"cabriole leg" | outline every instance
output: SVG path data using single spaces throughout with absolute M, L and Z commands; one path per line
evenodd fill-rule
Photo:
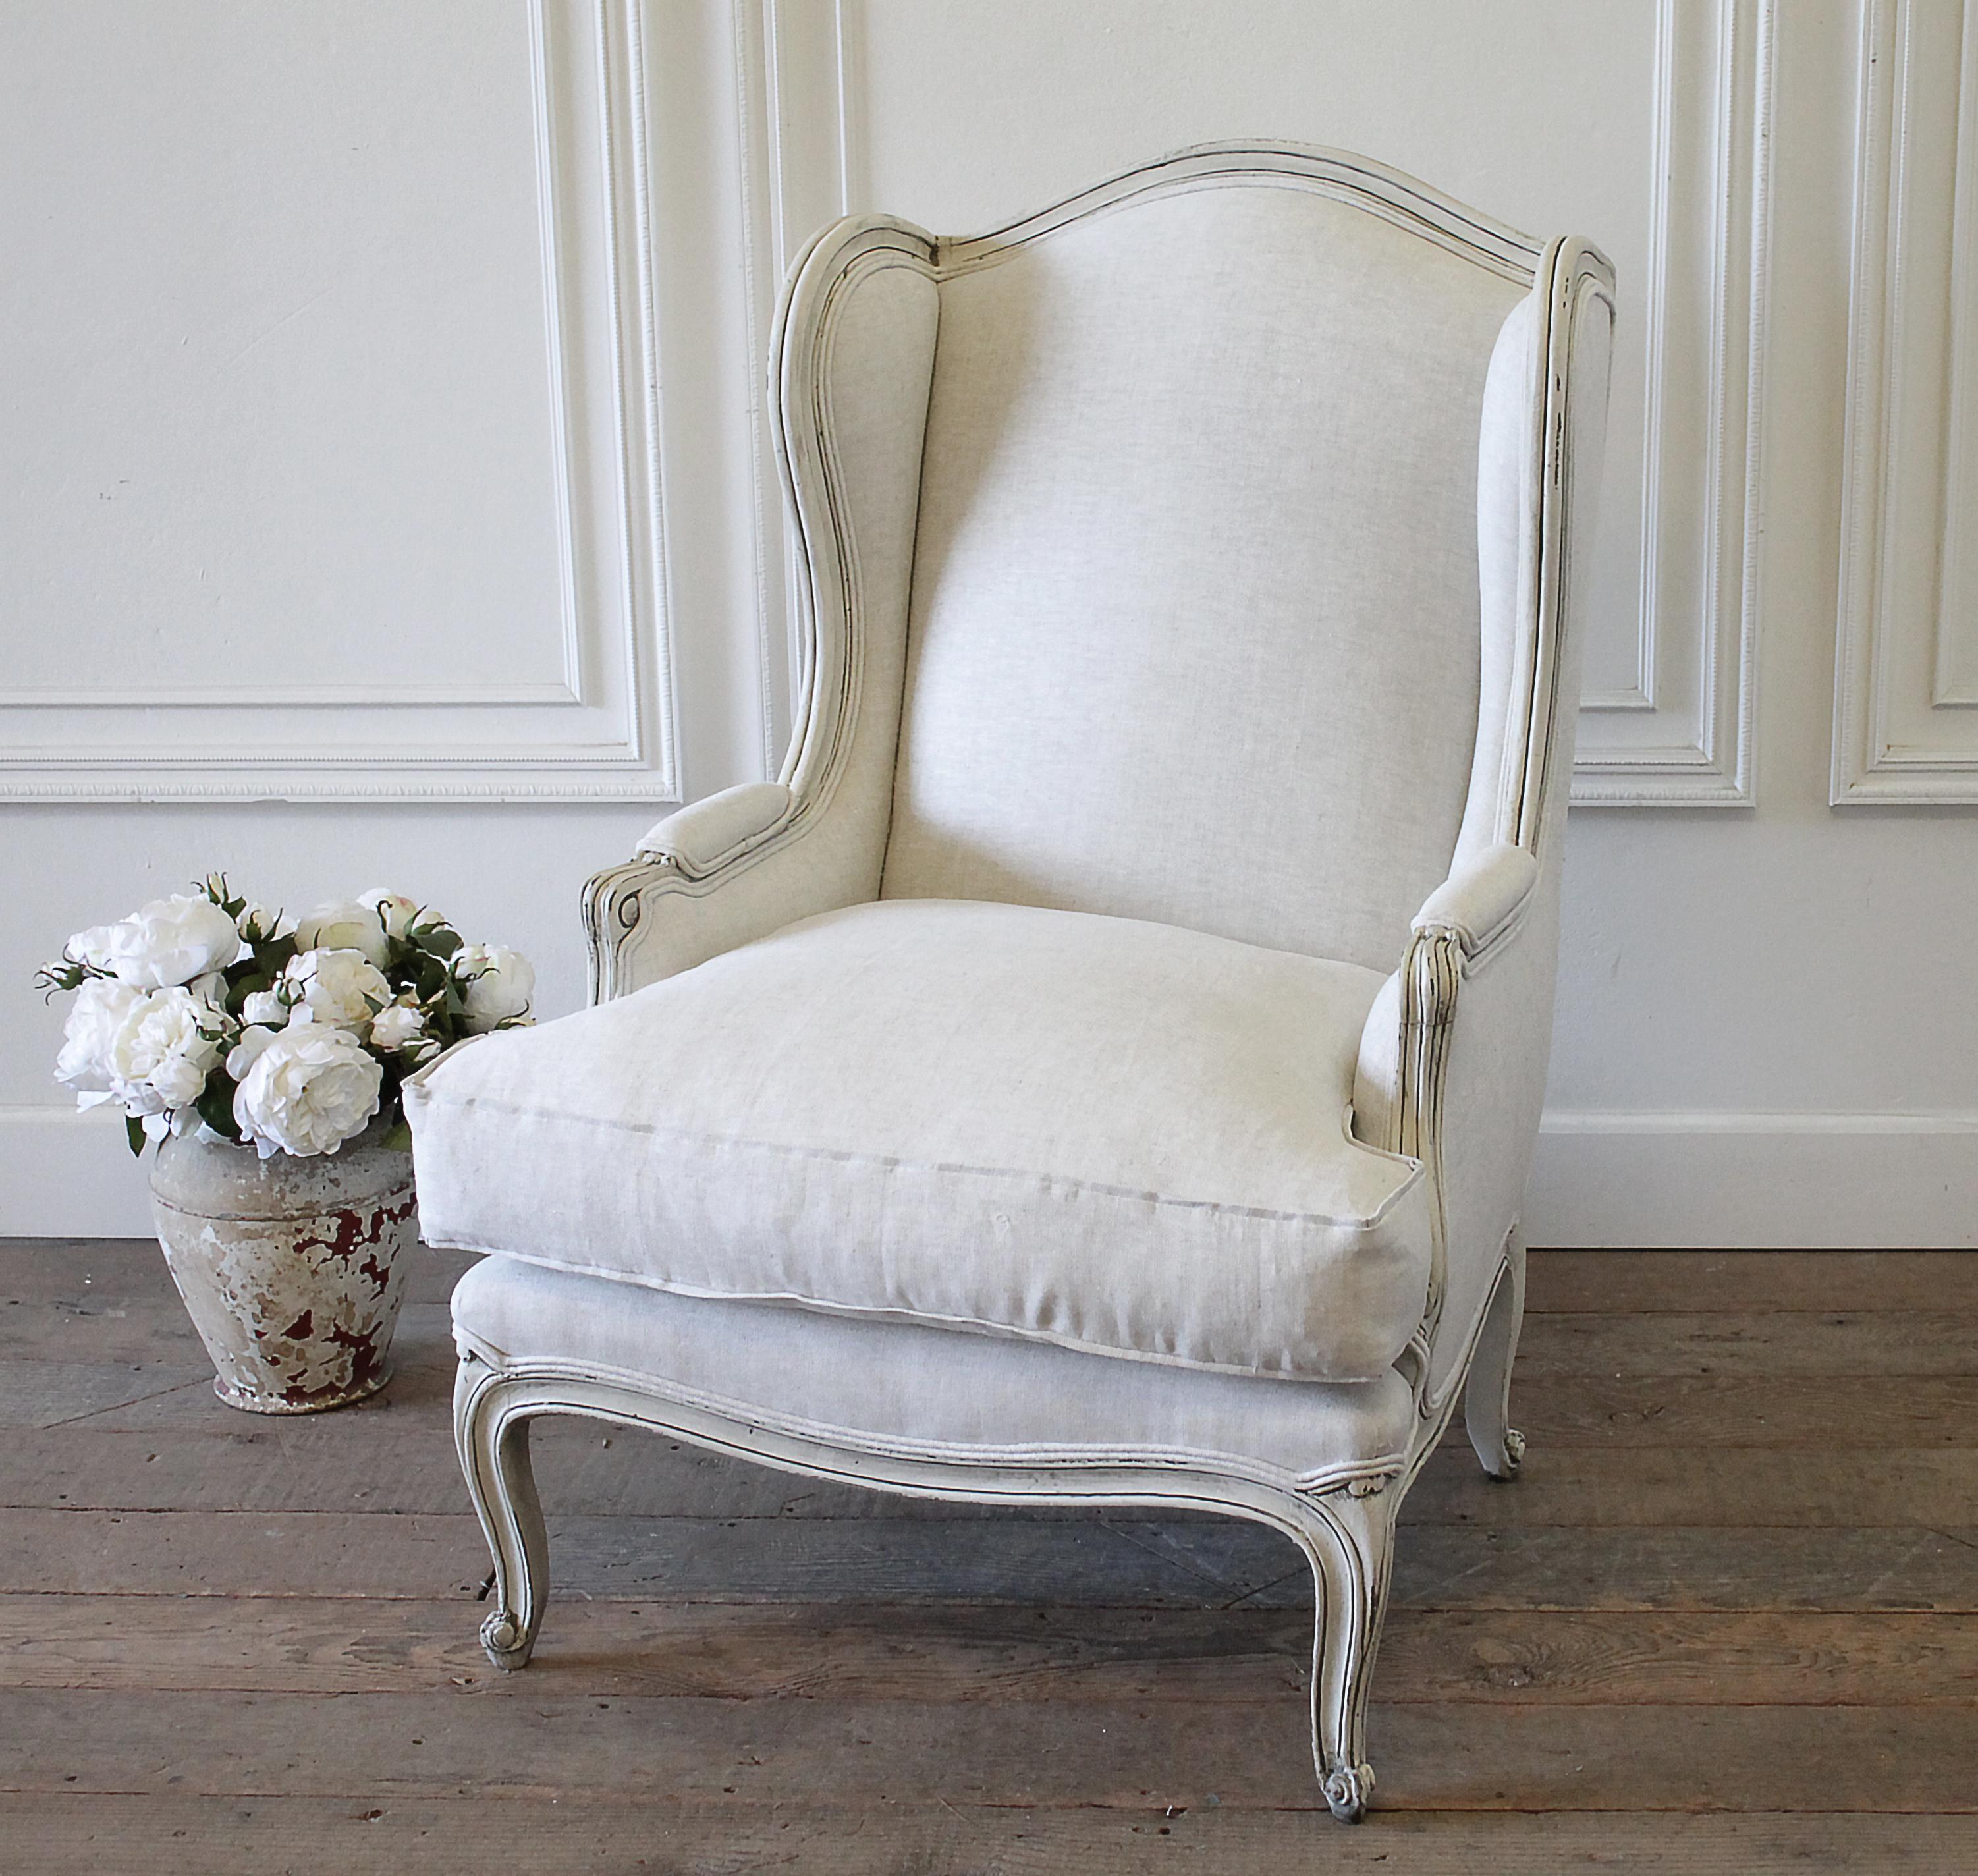
M 1305 1503 L 1300 1540 L 1314 1567 L 1317 1606 L 1312 1691 L 1314 1759 L 1325 1798 L 1335 1818 L 1348 1823 L 1361 1821 L 1375 1780 L 1364 1748 L 1369 1683 L 1388 1593 L 1398 1492 L 1391 1481 L 1384 1488 L 1363 1495 L 1338 1491 Z
M 476 1356 L 467 1355 L 459 1362 L 455 1398 L 456 1443 L 468 1492 L 489 1544 L 495 1567 L 495 1608 L 482 1624 L 480 1639 L 492 1663 L 504 1671 L 520 1669 L 529 1661 L 549 1588 L 547 1534 L 530 1461 L 528 1418 L 504 1414 L 501 1378 Z
M 1467 1432 L 1484 1469 L 1492 1477 L 1505 1482 L 1517 1477 L 1525 1450 L 1525 1438 L 1509 1423 L 1510 1381 L 1523 1310 L 1526 1278 L 1525 1250 L 1521 1239 L 1514 1235 L 1507 1247 L 1507 1264 L 1495 1286 L 1465 1385 L 1464 1405 Z

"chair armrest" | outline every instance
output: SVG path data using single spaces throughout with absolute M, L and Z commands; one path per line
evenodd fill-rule
M 1484 849 L 1431 892 L 1413 920 L 1408 956 L 1382 987 L 1366 1019 L 1358 1057 L 1354 1102 L 1358 1137 L 1386 1150 L 1415 1153 L 1422 1100 L 1431 1091 L 1417 1080 L 1412 1086 L 1414 1113 L 1403 1114 L 1411 1088 L 1405 1074 L 1411 1054 L 1424 1070 L 1424 1030 L 1443 1028 L 1452 1020 L 1459 981 L 1495 955 L 1520 925 L 1540 882 L 1536 860 L 1523 848 L 1500 842 Z
M 1411 923 L 1415 935 L 1442 933 L 1454 937 L 1467 960 L 1477 960 L 1514 928 L 1530 904 L 1540 876 L 1536 858 L 1523 847 L 1499 842 L 1482 850 L 1431 893 Z
M 781 783 L 755 783 L 726 790 L 670 815 L 645 835 L 633 860 L 595 875 L 585 885 L 582 908 L 589 957 L 592 1003 L 629 994 L 807 917 L 876 897 L 881 844 L 856 816 L 838 813 L 829 805 L 809 806 Z
M 660 821 L 641 839 L 635 852 L 640 859 L 669 860 L 688 878 L 702 878 L 741 854 L 789 817 L 795 808 L 792 790 L 779 783 L 759 782 L 731 787 L 680 809 Z
M 1437 1338 L 1447 1299 L 1457 1313 L 1454 1339 L 1459 1343 L 1487 1290 L 1507 1231 L 1514 1223 L 1543 1093 L 1556 945 L 1545 917 L 1533 942 L 1519 942 L 1519 935 L 1540 905 L 1556 905 L 1556 887 L 1542 891 L 1546 875 L 1527 849 L 1503 842 L 1483 849 L 1431 894 L 1414 919 L 1406 958 L 1377 995 L 1364 1027 L 1354 1083 L 1354 1134 L 1368 1144 L 1419 1160 L 1429 1169 L 1434 1197 L 1431 1289 L 1419 1335 L 1421 1388 L 1446 1385 L 1454 1352 Z

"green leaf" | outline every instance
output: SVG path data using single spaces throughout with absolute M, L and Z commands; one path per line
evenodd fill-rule
M 232 1110 L 233 1084 L 221 1069 L 216 1069 L 208 1079 L 207 1084 L 196 1104 L 196 1110 L 207 1125 L 227 1138 L 238 1140 L 241 1137 Z
M 127 1138 L 133 1156 L 141 1156 L 146 1143 L 146 1136 L 140 1117 L 126 1114 Z
M 268 990 L 273 987 L 273 980 L 263 973 L 256 971 L 246 974 L 230 984 L 225 1005 L 229 1013 L 237 1016 L 241 1013 L 246 999 L 250 994 Z
M 397 1151 L 410 1151 L 412 1145 L 412 1136 L 408 1123 L 402 1117 L 380 1139 L 379 1145 L 385 1150 Z

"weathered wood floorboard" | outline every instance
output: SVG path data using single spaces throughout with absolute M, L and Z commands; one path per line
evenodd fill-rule
M 1717 1448 L 1705 1457 L 1660 1448 L 1533 1448 L 1517 1490 L 1503 1490 L 1484 1477 L 1466 1444 L 1450 1444 L 1434 1454 L 1403 1507 L 1404 1524 L 1471 1524 L 1503 1530 L 1552 1524 L 1885 1526 L 1907 1520 L 1923 1505 L 1943 1524 L 1978 1525 L 1978 1445 L 1916 1449 Z M 324 1430 L 284 1422 L 191 1434 L 94 1431 L 96 1422 L 23 1431 L 0 1444 L 0 1507 L 235 1512 L 352 1510 L 428 1514 L 459 1509 L 463 1497 L 450 1438 L 403 1415 Z M 632 1432 L 600 1437 L 594 1422 L 546 1422 L 538 1433 L 538 1466 L 546 1506 L 561 1516 L 732 1518 L 1007 1518 L 1005 1507 L 961 1507 L 829 1485 Z
M 1252 1876 L 1264 1869 L 1321 1870 L 1333 1876 L 1578 1876 L 1600 1869 L 1643 1876 L 1961 1876 L 1978 1865 L 1978 1820 L 1964 1816 L 1497 1814 L 1376 1811 L 1356 1831 L 1335 1831 L 1309 1811 L 1246 1810 L 1232 1805 L 1070 1810 L 990 1808 L 911 1799 L 878 1811 L 819 1796 L 796 1805 L 763 1806 L 739 1801 L 627 1802 L 585 1808 L 516 1799 L 477 1788 L 463 1795 L 253 1798 L 35 1794 L 0 1797 L 0 1831 L 36 1876 L 92 1876 L 132 1869 L 161 1876 L 270 1876 L 270 1871 L 422 1872 L 423 1876 L 580 1876 L 630 1871 L 668 1876 L 786 1869 L 812 1876 L 1130 1876 L 1176 1869 L 1196 1876 Z
M 1533 1438 L 1525 1478 L 1509 1490 L 1484 1482 L 1459 1436 L 1435 1456 L 1407 1504 L 1376 1691 L 1377 1812 L 1358 1833 L 1324 1818 L 1302 1730 L 1312 1584 L 1295 1550 L 1264 1528 L 1189 1514 L 974 1510 L 818 1486 L 646 1437 L 571 1421 L 538 1431 L 555 1584 L 535 1666 L 499 1676 L 475 1643 L 487 1559 L 450 1451 L 446 1292 L 468 1259 L 429 1253 L 416 1260 L 392 1387 L 362 1408 L 316 1420 L 258 1422 L 221 1408 L 154 1246 L 0 1245 L 0 1867 L 45 1871 L 688 1870 L 792 1867 L 832 1876 L 1318 1867 L 1421 1873 L 1618 1868 L 1712 1875 L 1978 1869 L 1978 1258 L 1957 1255 L 1536 1252 L 1513 1414 Z
M 1836 1418 L 1834 1378 L 1818 1376 L 1520 1376 L 1513 1392 L 1514 1418 L 1537 1451 L 1560 1451 L 1574 1448 L 1749 1448 L 1814 1446 L 1841 1451 L 1978 1446 L 1978 1376 L 1848 1377 L 1848 1413 Z M 206 1434 L 243 1441 L 256 1433 L 213 1399 L 204 1356 L 194 1351 L 169 1362 L 91 1364 L 0 1359 L 0 1429 L 39 1431 L 60 1425 L 90 1433 L 170 1433 L 179 1441 Z M 451 1390 L 452 1348 L 410 1342 L 399 1349 L 398 1375 L 383 1395 L 339 1413 L 335 1424 L 363 1431 L 310 1436 L 328 1461 L 341 1439 L 359 1446 L 382 1437 L 377 1422 L 395 1414 L 421 1422 L 425 1438 L 443 1449 L 447 1435 L 430 1418 Z M 563 1438 L 554 1420 L 541 1423 L 541 1437 Z M 1459 1418 L 1445 1443 L 1465 1444 Z
M 160 1784 L 194 1795 L 448 1796 L 468 1785 L 586 1805 L 664 1796 L 795 1804 L 827 1792 L 837 1800 L 1113 1807 L 1221 1803 L 1292 1810 L 1320 1805 L 1298 1704 L 1068 1703 L 1005 1708 L 981 1702 L 557 1696 L 493 1699 L 471 1687 L 381 1696 L 18 1689 L 7 1696 L 12 1724 L 0 1738 L 0 1790 L 128 1792 Z M 1524 1706 L 1376 1702 L 1369 1742 L 1388 1802 L 1401 1809 L 1978 1811 L 1978 1707 Z
M 1965 1252 L 1712 1251 L 1674 1250 L 1636 1252 L 1546 1249 L 1532 1252 L 1529 1261 L 1527 1315 L 1586 1311 L 1643 1314 L 1744 1310 L 1952 1311 L 1978 1313 L 1978 1262 Z
M 1918 1311 L 1748 1309 L 1646 1314 L 1589 1311 L 1529 1315 L 1520 1339 L 1517 1373 L 1525 1379 L 1576 1377 L 1978 1376 L 1978 1355 L 1970 1335 L 1973 1312 L 1938 1309 Z M 18 1304 L 0 1309 L 0 1359 L 126 1362 L 197 1358 L 200 1348 L 177 1298 L 167 1288 L 110 1305 L 88 1298 L 80 1308 Z M 393 1350 L 400 1362 L 453 1359 L 446 1304 L 435 1301 L 407 1302 Z
M 1928 1311 L 1759 1311 L 1649 1314 L 1586 1312 L 1536 1314 L 1527 1317 L 1518 1351 L 1517 1373 L 1526 1377 L 1612 1376 L 1888 1377 L 1978 1375 L 1978 1351 L 1971 1341 L 1972 1312 L 1934 1309 Z
M 592 1597 L 727 1602 L 860 1600 L 1136 1607 L 1308 1606 L 1312 1592 L 1305 1567 L 1285 1539 L 1233 1520 L 1033 1520 L 1013 1513 L 999 1519 L 726 1520 L 567 1517 L 551 1521 L 553 1600 Z M 1398 1606 L 1451 1609 L 1904 1611 L 1978 1613 L 1978 1530 L 1549 1528 L 1502 1531 L 1434 1526 L 1416 1527 L 1398 1548 L 1392 1596 Z M 31 1512 L 5 1514 L 8 1541 L 0 1547 L 0 1591 L 160 1595 L 428 1598 L 472 1593 L 487 1572 L 485 1547 L 471 1515 Z
M 375 1601 L 359 1612 L 339 1598 L 118 1598 L 52 1595 L 0 1596 L 0 1686 L 387 1693 L 472 1684 L 496 1696 L 528 1699 L 571 1692 L 750 1699 L 1277 1702 L 1306 1686 L 1311 1619 L 1305 1610 L 1165 1610 L 848 1604 L 683 1605 L 673 1601 L 571 1600 L 560 1605 L 526 1675 L 498 1674 L 482 1656 L 465 1599 Z M 1380 1688 L 1391 1702 L 1474 1701 L 1497 1704 L 1972 1705 L 1978 1702 L 1978 1624 L 1964 1615 L 1755 1612 L 1440 1611 L 1396 1610 L 1381 1646 Z

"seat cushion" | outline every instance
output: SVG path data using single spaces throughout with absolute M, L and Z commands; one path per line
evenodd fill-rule
M 1421 1315 L 1430 1260 L 1427 1192 L 1417 1164 L 1354 1143 L 1348 1112 L 1361 1027 L 1382 979 L 1371 971 L 1139 921 L 970 902 L 885 901 L 809 918 L 623 998 L 557 1022 L 484 1037 L 422 1071 L 407 1085 L 423 1229 L 428 1240 L 706 1296 L 746 1299 L 1026 1337 L 1114 1355 L 1286 1378 L 1368 1381 L 1388 1369 Z
M 921 1325 L 668 1294 L 646 1285 L 552 1270 L 512 1258 L 488 1257 L 468 1272 L 452 1294 L 456 1341 L 500 1368 L 574 1365 L 619 1377 L 664 1398 L 709 1408 L 772 1431 L 819 1434 L 839 1445 L 905 1455 L 1047 1465 L 1126 1454 L 1139 1462 L 1201 1460 L 1283 1475 L 1285 1484 L 1308 1484 L 1335 1468 L 1404 1455 L 1417 1421 L 1411 1388 L 1392 1368 L 1371 1383 L 1268 1385 L 1226 1375 L 1100 1359 L 1034 1341 L 954 1334 Z

